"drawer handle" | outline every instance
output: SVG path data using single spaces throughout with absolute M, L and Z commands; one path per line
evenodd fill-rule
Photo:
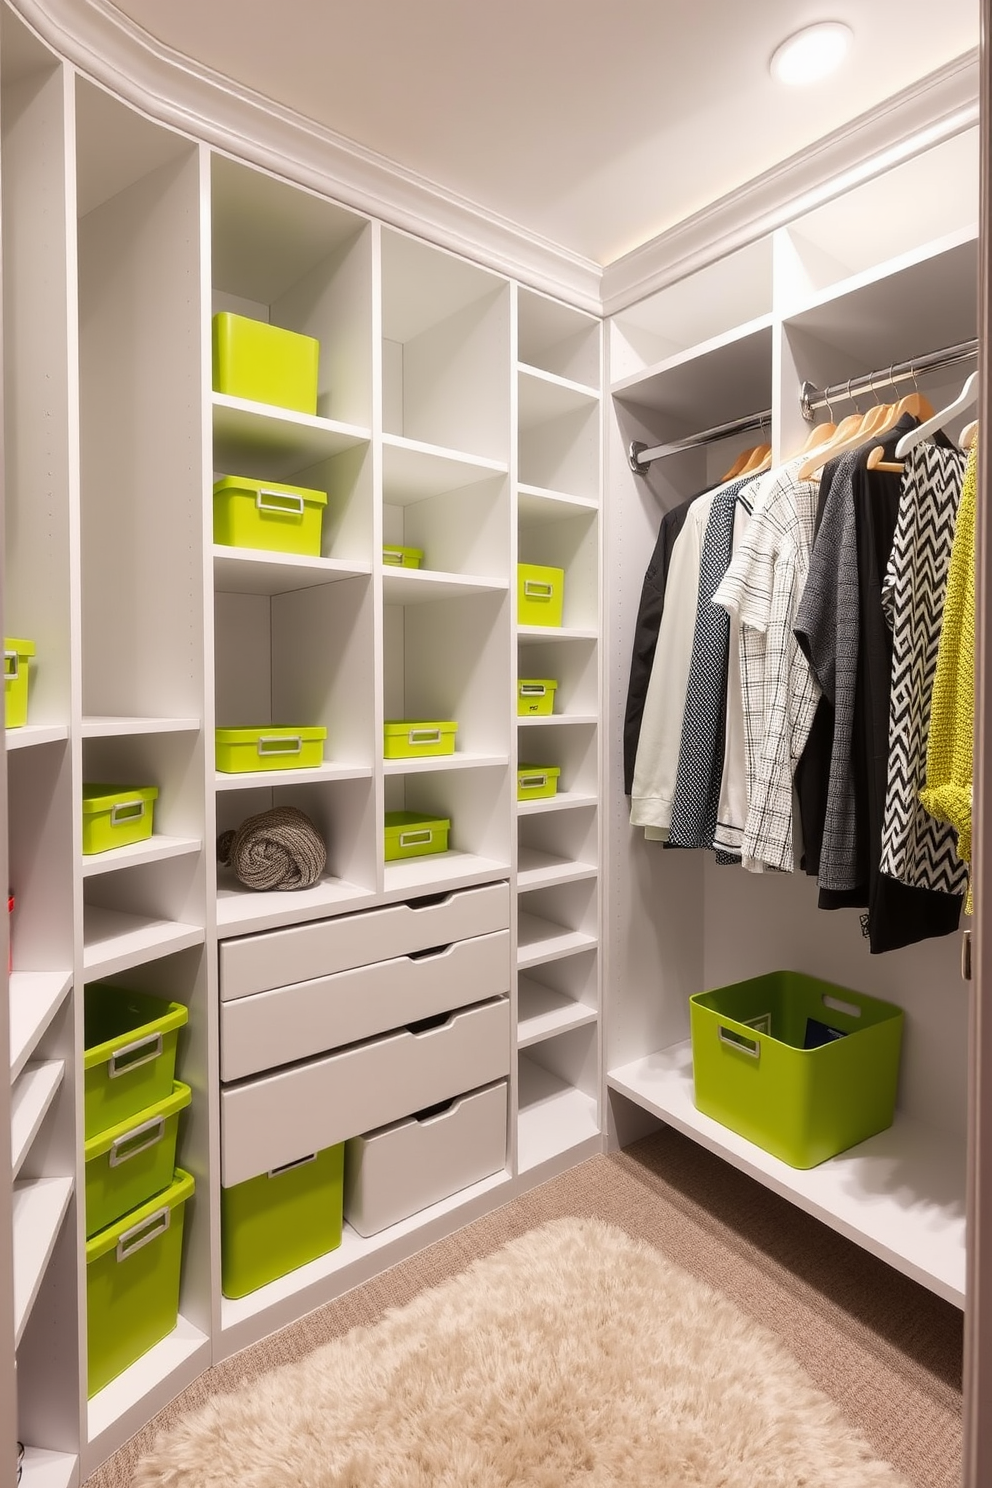
M 121 1262 L 166 1232 L 171 1226 L 171 1207 L 165 1206 L 121 1235 L 118 1240 L 116 1250 L 117 1261 Z
M 444 891 L 433 894 L 419 896 L 407 902 L 406 908 L 415 912 L 437 908 L 453 901 L 454 897 L 453 893 L 449 891 Z
M 257 754 L 263 757 L 296 755 L 302 752 L 303 742 L 301 736 L 260 736 L 257 742 Z
M 533 774 L 521 775 L 517 778 L 521 789 L 537 789 L 544 788 L 547 784 L 549 778 L 547 772 L 537 774 Z
M 432 947 L 410 953 L 409 952 L 406 959 L 419 962 L 443 957 L 449 953 L 452 947 L 451 943 L 443 945 Z
M 16 680 L 19 675 L 19 657 L 17 651 L 4 651 L 5 667 L 5 679 L 10 680 Z
M 551 599 L 554 592 L 553 585 L 544 581 L 524 580 L 524 592 L 526 598 Z
M 441 742 L 441 729 L 431 729 L 409 730 L 408 735 L 408 742 L 410 746 L 435 744 Z
M 145 801 L 139 798 L 134 800 L 115 803 L 111 808 L 111 827 L 124 823 L 141 820 L 145 812 Z
M 399 844 L 401 848 L 416 845 L 422 845 L 431 844 L 433 837 L 433 829 L 423 829 L 416 831 L 400 833 L 399 838 Z
M 114 1168 L 158 1144 L 165 1135 L 165 1118 L 160 1115 L 137 1127 L 112 1143 L 109 1156 L 109 1166 Z
M 259 511 L 276 514 L 300 516 L 304 514 L 305 506 L 304 497 L 265 489 L 259 489 L 256 496 L 256 506 Z
M 522 697 L 531 697 L 540 698 L 545 696 L 547 691 L 545 686 L 541 684 L 537 684 L 521 682 L 519 685 L 519 692 Z
M 720 1041 L 738 1051 L 748 1055 L 756 1060 L 760 1058 L 760 1042 L 756 1039 L 752 1040 L 734 1030 L 719 1026 L 718 1033 Z
M 163 1037 L 161 1033 L 155 1033 L 133 1042 L 117 1050 L 111 1055 L 108 1074 L 111 1079 L 119 1077 L 159 1057 L 163 1049 Z
M 316 1161 L 318 1154 L 315 1152 L 297 1159 L 287 1162 L 268 1171 L 267 1177 L 271 1179 Z

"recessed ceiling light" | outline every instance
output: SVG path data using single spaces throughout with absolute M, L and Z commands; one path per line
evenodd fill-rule
M 840 65 L 847 53 L 853 38 L 852 28 L 840 22 L 825 22 L 807 27 L 790 37 L 777 48 L 770 61 L 771 74 L 779 81 L 790 86 L 800 86 L 817 82 L 832 72 Z

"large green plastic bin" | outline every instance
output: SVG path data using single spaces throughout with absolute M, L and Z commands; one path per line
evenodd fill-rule
M 314 338 L 257 320 L 227 312 L 219 312 L 213 316 L 213 386 L 216 391 L 231 396 L 315 415 L 317 406 L 319 342 Z
M 342 1236 L 344 1143 L 339 1143 L 233 1186 L 221 1189 L 222 1294 L 237 1299 L 340 1246 Z
M 897 1092 L 903 1013 L 898 1006 L 800 973 L 779 971 L 690 997 L 690 1014 L 696 1108 L 793 1167 L 809 1169 L 888 1127 L 892 1123 Z
M 213 490 L 213 537 L 216 544 L 258 550 L 285 552 L 305 556 L 320 557 L 323 510 L 327 504 L 327 493 L 319 490 L 230 474 L 215 482 Z
M 7 728 L 23 727 L 27 724 L 30 662 L 35 655 L 36 647 L 32 640 L 4 638 L 5 679 L 5 724 Z
M 191 1089 L 181 1082 L 174 1082 L 172 1093 L 163 1100 L 87 1140 L 84 1145 L 86 1218 L 86 1235 L 90 1237 L 168 1187 L 173 1179 L 180 1112 L 191 1103 Z
M 180 1288 L 184 1203 L 194 1192 L 194 1178 L 177 1168 L 169 1188 L 86 1241 L 88 1396 L 93 1396 L 171 1332 L 177 1325 Z
M 173 1090 L 178 1029 L 189 1020 L 186 1006 L 118 986 L 96 982 L 86 985 L 84 999 L 84 1138 L 88 1139 L 135 1116 L 140 1111 L 169 1097 Z

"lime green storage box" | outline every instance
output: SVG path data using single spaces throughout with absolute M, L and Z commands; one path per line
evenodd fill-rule
M 517 801 L 526 801 L 553 797 L 557 792 L 560 768 L 553 766 L 542 766 L 519 764 L 517 772 Z
M 216 733 L 216 769 L 224 773 L 238 773 L 254 771 L 317 768 L 323 761 L 323 746 L 327 733 L 325 727 L 309 727 L 267 726 L 262 728 L 217 728 Z
M 173 1093 L 178 1031 L 189 1020 L 186 1006 L 141 992 L 99 982 L 87 983 L 84 992 L 84 1140 L 130 1120 L 149 1107 L 164 1101 Z
M 431 721 L 387 720 L 384 725 L 384 758 L 389 759 L 450 755 L 454 753 L 457 723 L 452 721 Z
M 341 1244 L 343 1221 L 343 1178 L 344 1146 L 342 1142 L 221 1191 L 222 1293 L 229 1298 L 240 1298 L 335 1249 Z
M 888 1127 L 892 1123 L 897 1090 L 903 1014 L 897 1006 L 799 973 L 779 971 L 689 998 L 696 1108 L 795 1168 L 809 1169 Z
M 176 1328 L 178 1317 L 185 1201 L 194 1193 L 194 1178 L 180 1169 L 175 1169 L 170 1187 L 86 1241 L 88 1397 L 93 1396 Z
M 82 852 L 91 855 L 134 844 L 151 837 L 153 831 L 154 803 L 159 794 L 158 787 L 135 787 L 101 783 L 83 784 L 82 795 L 83 828 L 82 833 Z
M 553 714 L 555 693 L 558 685 L 557 681 L 552 679 L 518 679 L 517 688 L 517 713 L 518 717 L 535 716 L 549 716 Z
M 385 545 L 382 551 L 382 561 L 385 566 L 395 566 L 412 569 L 417 569 L 421 567 L 425 551 L 418 548 L 392 545 Z
M 316 339 L 256 320 L 227 312 L 220 312 L 213 316 L 213 386 L 215 391 L 231 396 L 314 415 L 317 407 L 319 344 Z
M 559 568 L 520 563 L 517 568 L 518 625 L 560 627 L 562 623 L 563 607 L 564 570 Z
M 27 723 L 30 660 L 35 654 L 35 644 L 29 640 L 5 638 L 5 727 L 10 728 L 24 727 Z
M 426 818 L 420 813 L 412 811 L 385 812 L 385 861 L 391 861 L 447 851 L 450 819 L 438 819 Z
M 167 1188 L 172 1183 L 180 1112 L 191 1103 L 191 1091 L 187 1085 L 175 1081 L 172 1093 L 165 1099 L 87 1140 L 84 1145 L 86 1221 L 86 1233 L 88 1238 Z
M 214 483 L 213 504 L 213 536 L 215 544 L 314 557 L 320 557 L 322 518 L 328 500 L 326 492 L 241 476 L 226 476 Z

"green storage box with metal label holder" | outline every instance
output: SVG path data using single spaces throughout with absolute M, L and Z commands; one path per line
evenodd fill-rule
M 385 861 L 391 861 L 447 851 L 450 819 L 427 818 L 421 813 L 413 811 L 393 811 L 385 813 Z
M 424 550 L 414 547 L 395 545 L 384 545 L 382 551 L 382 560 L 384 565 L 414 569 L 419 569 L 422 565 Z
M 894 1115 L 904 1014 L 898 1006 L 797 972 L 779 971 L 690 997 L 690 1018 L 696 1108 L 796 1169 L 809 1169 L 890 1126 Z
M 322 519 L 328 498 L 324 491 L 239 476 L 225 476 L 213 485 L 213 538 L 214 544 L 314 557 L 320 557 Z
M 518 625 L 527 626 L 560 627 L 562 623 L 563 609 L 564 570 L 556 567 L 519 563 L 517 569 Z
M 191 1103 L 191 1088 L 180 1082 L 174 1082 L 172 1093 L 164 1100 L 144 1109 L 132 1117 L 91 1137 L 84 1144 L 86 1217 L 86 1235 L 91 1236 L 169 1186 L 173 1177 L 180 1112 Z
M 192 1176 L 177 1167 L 168 1188 L 85 1241 L 86 1262 L 88 1394 L 91 1398 L 174 1330 L 178 1320 L 185 1204 L 195 1190 Z
M 221 1189 L 222 1292 L 226 1297 L 238 1299 L 337 1248 L 341 1243 L 343 1224 L 343 1177 L 344 1143 L 311 1154 L 233 1186 Z
M 216 733 L 216 769 L 223 773 L 316 768 L 323 762 L 323 747 L 328 729 L 319 726 L 307 727 L 277 726 L 273 725 L 256 728 L 217 728 Z
M 27 724 L 30 660 L 35 656 L 36 648 L 32 640 L 5 638 L 4 643 L 5 669 L 5 728 L 23 727 Z
M 517 772 L 517 801 L 525 801 L 550 798 L 556 795 L 560 773 L 560 767 L 519 764 Z
M 215 391 L 230 396 L 314 415 L 317 409 L 319 342 L 314 338 L 248 317 L 220 311 L 212 317 L 213 385 Z
M 153 832 L 154 804 L 160 792 L 155 786 L 137 787 L 100 783 L 85 783 L 82 790 L 82 811 L 83 815 L 82 852 L 91 855 L 134 844 L 150 838 Z
M 384 758 L 391 759 L 450 755 L 454 753 L 457 730 L 457 723 L 452 721 L 431 721 L 387 720 L 384 725 Z
M 167 1099 L 173 1092 L 178 1030 L 188 1022 L 188 1009 L 179 1003 L 107 983 L 91 982 L 84 988 L 84 1140 L 130 1119 L 148 1107 Z
M 555 694 L 559 683 L 552 679 L 521 679 L 517 682 L 517 713 L 518 717 L 535 716 L 549 716 L 553 714 Z

